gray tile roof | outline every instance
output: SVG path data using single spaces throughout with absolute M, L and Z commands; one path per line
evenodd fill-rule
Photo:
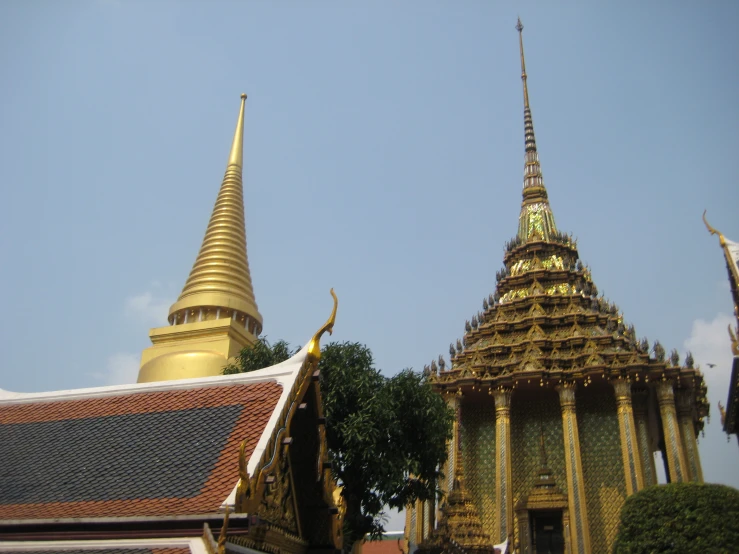
M 67 420 L 26 423 L 0 424 L 0 505 L 35 503 L 194 497 L 199 493 L 216 463 L 226 440 L 243 409 L 242 405 L 232 405 L 149 413 L 130 414 Z

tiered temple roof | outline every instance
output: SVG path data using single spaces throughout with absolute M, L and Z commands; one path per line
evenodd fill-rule
M 692 356 L 688 355 L 682 367 L 676 350 L 667 355 L 659 341 L 650 346 L 646 339 L 638 340 L 633 326 L 626 323 L 620 309 L 600 295 L 589 268 L 580 260 L 576 242 L 571 236 L 558 230 L 545 186 L 537 149 L 529 100 L 521 31 L 523 27 L 518 21 L 524 99 L 525 158 L 522 201 L 517 235 L 505 245 L 504 266 L 497 274 L 495 292 L 482 301 L 482 310 L 465 323 L 465 337 L 450 346 L 451 368 L 430 365 L 431 377 L 439 391 L 454 391 L 462 387 L 489 391 L 501 387 L 515 387 L 522 383 L 554 386 L 566 381 L 575 381 L 587 385 L 595 379 L 628 379 L 635 383 L 666 379 L 678 381 L 680 386 L 694 390 L 695 425 L 701 430 L 708 408 L 705 386 L 700 371 L 693 366 Z

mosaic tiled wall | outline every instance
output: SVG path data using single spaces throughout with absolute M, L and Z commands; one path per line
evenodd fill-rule
M 576 406 L 582 463 L 585 486 L 586 502 L 592 553 L 610 553 L 617 532 L 620 511 L 626 496 L 625 476 L 621 451 L 619 427 L 617 417 L 617 408 L 613 390 L 606 386 L 601 388 L 590 387 L 577 389 Z
M 461 414 L 462 428 L 462 456 L 466 485 L 475 503 L 484 529 L 488 534 L 493 535 L 495 520 L 495 414 L 494 401 L 492 397 L 488 397 L 480 401 L 463 401 Z
M 540 447 L 540 438 L 543 431 L 547 463 L 559 488 L 566 495 L 567 487 L 564 453 L 562 422 L 558 395 L 554 390 L 514 391 L 512 398 L 511 415 L 512 467 L 514 508 L 524 495 L 528 495 L 538 479 L 538 472 L 541 466 Z

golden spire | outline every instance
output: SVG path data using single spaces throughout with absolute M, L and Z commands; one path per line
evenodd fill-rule
M 523 26 L 519 17 L 516 27 L 519 33 L 519 40 L 521 67 L 521 76 L 523 84 L 524 109 L 525 151 L 525 160 L 522 209 L 519 219 L 518 237 L 524 242 L 540 240 L 549 241 L 552 235 L 558 232 L 551 209 L 549 205 L 538 156 L 529 99 L 522 34 Z
M 260 335 L 263 321 L 255 301 L 247 257 L 242 178 L 244 117 L 246 94 L 242 94 L 240 110 L 225 173 L 205 235 L 201 248 L 185 285 L 176 303 L 171 306 L 168 320 L 174 325 L 202 320 L 202 310 L 218 311 L 217 318 L 230 317 L 237 319 L 245 319 L 245 324 L 253 335 Z

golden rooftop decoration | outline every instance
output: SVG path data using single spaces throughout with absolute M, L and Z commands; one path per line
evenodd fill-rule
M 253 290 L 247 257 L 242 177 L 243 159 L 243 137 L 246 94 L 242 94 L 240 111 L 225 173 L 201 248 L 185 285 L 176 303 L 171 306 L 169 313 L 169 323 L 185 323 L 189 310 L 205 308 L 234 310 L 238 315 L 248 316 L 255 326 L 253 333 L 258 336 L 261 332 L 263 319 L 257 307 Z
M 143 351 L 138 382 L 145 382 L 220 375 L 229 358 L 238 354 L 243 347 L 254 343 L 262 331 L 263 320 L 255 301 L 247 257 L 242 176 L 244 119 L 246 94 L 242 94 L 239 114 L 225 173 L 199 253 L 178 299 L 169 310 L 169 326 L 150 330 L 150 336 L 153 346 Z
M 549 205 L 547 192 L 545 188 L 537 150 L 529 99 L 522 34 L 523 26 L 519 17 L 516 28 L 519 33 L 519 41 L 521 65 L 521 77 L 523 84 L 524 106 L 525 154 L 525 159 L 523 193 L 523 200 L 519 222 L 518 239 L 523 242 L 542 240 L 547 241 L 558 234 L 553 214 Z
M 727 328 L 730 339 L 733 358 L 729 387 L 729 392 L 725 410 L 719 405 L 723 430 L 729 435 L 739 433 L 739 376 L 739 325 L 734 332 L 730 323 Z M 730 289 L 734 306 L 734 314 L 739 324 L 739 243 L 728 240 L 724 235 L 709 224 L 706 217 L 706 211 L 704 210 L 703 221 L 710 234 L 718 236 L 720 245 L 723 251 L 728 273 Z

